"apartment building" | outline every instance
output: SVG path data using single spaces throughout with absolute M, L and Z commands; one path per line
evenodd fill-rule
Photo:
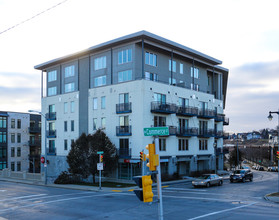
M 41 132 L 40 125 L 40 115 L 31 114 L 27 113 L 13 112 L 0 112 L 0 162 L 0 170 L 3 169 L 8 168 L 13 171 L 40 172 L 40 164 L 41 144 L 41 140 L 40 136 Z
M 42 143 L 44 147 L 46 133 L 48 161 L 48 178 L 54 178 L 62 171 L 67 169 L 66 157 L 71 147 L 71 142 L 78 138 L 82 133 L 94 133 L 98 128 L 102 128 L 118 149 L 119 161 L 115 178 L 128 179 L 140 173 L 139 163 L 140 151 L 144 149 L 147 144 L 153 142 L 153 137 L 144 137 L 143 128 L 169 126 L 170 135 L 159 138 L 161 166 L 162 173 L 170 175 L 177 173 L 181 175 L 189 175 L 192 171 L 223 169 L 223 157 L 222 153 L 223 141 L 223 126 L 229 123 L 224 113 L 228 78 L 228 69 L 219 65 L 223 63 L 219 60 L 174 42 L 145 31 L 140 31 L 87 49 L 80 52 L 52 60 L 35 66 L 36 70 L 41 70 L 42 79 L 46 79 L 42 84 L 42 113 L 47 119 L 47 130 L 42 132 L 43 139 Z M 46 151 L 42 150 L 43 156 Z

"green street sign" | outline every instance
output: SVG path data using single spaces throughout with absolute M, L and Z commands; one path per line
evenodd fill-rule
M 97 154 L 103 154 L 105 152 L 102 151 L 98 151 Z
M 165 136 L 169 135 L 169 128 L 167 127 L 151 127 L 149 128 L 144 128 L 144 136 Z

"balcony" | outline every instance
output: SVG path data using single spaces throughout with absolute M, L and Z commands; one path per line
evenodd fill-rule
M 199 129 L 198 136 L 199 137 L 207 138 L 214 137 L 215 136 L 214 131 L 214 129 Z
M 198 108 L 194 107 L 178 107 L 177 110 L 176 115 L 181 116 L 191 116 L 189 117 L 197 116 L 198 114 Z
M 41 133 L 41 127 L 37 126 L 32 126 L 34 127 L 29 127 L 29 133 L 34 134 Z
M 177 133 L 176 135 L 180 137 L 186 137 L 197 136 L 198 134 L 198 128 L 179 128 L 177 129 Z
M 46 118 L 48 121 L 52 120 L 56 120 L 56 112 L 51 112 L 46 114 Z
M 229 118 L 224 117 L 223 125 L 229 125 Z
M 127 158 L 125 159 L 130 158 L 131 158 L 131 148 L 119 148 L 118 150 L 117 148 L 117 153 L 120 159 L 121 158 Z
M 176 113 L 176 110 L 177 108 L 175 104 L 168 103 L 156 102 L 151 102 L 151 112 L 153 113 L 170 114 Z
M 222 131 L 215 131 L 215 137 L 218 138 L 223 138 L 224 136 L 224 132 Z
M 56 148 L 54 147 L 50 147 L 52 148 L 47 148 L 47 155 L 51 155 L 55 156 L 56 154 Z
M 223 114 L 215 114 L 215 121 L 218 122 L 223 122 L 225 117 L 224 116 Z
M 47 138 L 56 138 L 56 130 L 47 130 Z
M 41 144 L 41 140 L 29 140 L 28 142 L 29 146 L 35 146 L 33 147 L 37 146 L 40 146 Z
M 198 116 L 200 118 L 208 119 L 212 119 L 215 118 L 215 112 L 214 110 L 204 109 L 199 109 Z
M 130 136 L 132 135 L 132 131 L 131 126 L 117 126 L 116 129 L 116 136 Z
M 132 103 L 130 102 L 128 103 L 124 103 L 116 104 L 116 113 L 118 114 L 127 113 L 131 113 L 132 111 Z

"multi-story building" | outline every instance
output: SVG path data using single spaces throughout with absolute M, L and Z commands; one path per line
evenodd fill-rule
M 2 164 L 0 166 L 0 170 L 3 169 L 8 168 L 12 171 L 40 172 L 41 137 L 40 120 L 40 115 L 31 114 L 27 113 L 11 112 L 0 112 L 0 160 Z
M 102 128 L 118 149 L 119 161 L 116 177 L 129 179 L 140 172 L 138 165 L 141 150 L 149 143 L 153 141 L 153 137 L 144 137 L 143 128 L 150 127 L 169 126 L 170 135 L 159 138 L 161 166 L 163 174 L 179 173 L 181 175 L 188 175 L 191 171 L 223 169 L 222 147 L 223 143 L 223 126 L 229 123 L 224 114 L 228 75 L 228 69 L 221 67 L 221 61 L 179 44 L 145 31 L 142 31 L 94 46 L 86 50 L 37 65 L 34 69 L 41 70 L 43 80 L 46 72 L 46 83 L 42 82 L 42 112 L 47 118 L 47 132 L 42 131 L 42 135 L 47 134 L 47 151 L 49 163 L 48 172 L 50 176 L 56 176 L 62 171 L 67 169 L 66 157 L 70 149 L 71 142 L 76 139 L 83 133 L 93 133 L 97 128 Z M 43 147 L 45 142 L 43 137 Z

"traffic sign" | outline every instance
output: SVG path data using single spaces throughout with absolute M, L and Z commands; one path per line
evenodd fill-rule
M 103 154 L 105 152 L 102 151 L 98 151 L 97 154 Z
M 103 170 L 103 163 L 97 163 L 97 170 Z
M 149 128 L 144 128 L 144 136 L 165 136 L 169 135 L 169 128 L 167 127 L 151 127 Z
M 42 155 L 41 159 L 41 163 L 44 163 L 45 161 L 45 159 Z

